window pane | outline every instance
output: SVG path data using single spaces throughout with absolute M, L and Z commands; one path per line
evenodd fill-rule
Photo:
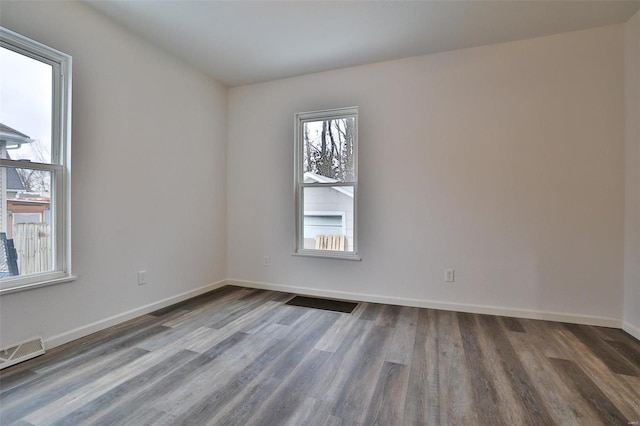
M 302 140 L 304 182 L 354 182 L 355 177 L 354 162 L 355 117 L 342 117 L 344 118 L 327 119 L 303 122 L 303 142 Z
M 23 159 L 43 163 L 51 163 L 53 72 L 52 66 L 0 46 L 0 150 L 1 158 L 18 160 Z
M 0 174 L 0 254 L 0 278 L 5 278 L 16 275 L 20 276 L 53 271 L 53 225 L 51 221 L 51 193 L 52 173 L 48 171 L 43 171 L 31 169 L 0 167 Z M 12 241 L 17 256 L 10 256 L 10 246 Z
M 339 187 L 303 187 L 303 208 L 304 212 L 303 221 L 303 249 L 312 249 L 353 252 L 354 199 L 354 186 L 341 186 Z

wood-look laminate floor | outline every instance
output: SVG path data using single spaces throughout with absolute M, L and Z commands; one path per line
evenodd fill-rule
M 4 370 L 0 377 L 0 424 L 109 425 L 443 425 L 629 425 L 640 420 L 640 343 L 622 330 L 530 320 L 363 303 L 351 315 L 283 305 L 291 294 L 226 286 L 208 294 L 156 312 L 52 350 L 44 356 Z

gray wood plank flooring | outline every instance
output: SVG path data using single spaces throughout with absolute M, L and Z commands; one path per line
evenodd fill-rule
M 621 330 L 597 327 L 367 303 L 362 303 L 350 314 L 283 305 L 292 294 L 228 286 L 47 351 L 46 355 L 0 371 L 0 425 L 429 425 L 631 425 L 640 423 L 640 342 Z

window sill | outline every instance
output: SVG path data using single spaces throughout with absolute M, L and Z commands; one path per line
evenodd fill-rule
M 69 282 L 75 281 L 77 278 L 77 276 L 64 276 L 66 277 L 47 279 L 49 280 L 40 281 L 32 283 L 17 285 L 13 287 L 0 288 L 0 295 L 4 295 L 6 294 L 25 291 L 37 288 L 42 287 Z
M 292 256 L 307 257 L 319 258 L 332 259 L 344 260 L 355 261 L 361 261 L 362 259 L 358 254 L 354 253 L 347 254 L 338 252 L 325 251 L 313 250 L 305 250 L 307 251 L 296 252 L 292 253 Z

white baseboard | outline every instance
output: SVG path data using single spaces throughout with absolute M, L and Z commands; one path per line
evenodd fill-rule
M 555 321 L 618 328 L 622 329 L 636 338 L 640 339 L 640 330 L 628 323 L 617 319 L 552 312 L 537 311 L 488 306 L 463 304 L 375 295 L 321 289 L 233 279 L 220 281 L 125 312 L 95 322 L 48 338 L 44 339 L 45 349 L 50 349 L 107 328 L 191 298 L 226 285 L 230 285 L 300 294 L 314 296 L 378 303 L 453 311 Z
M 623 321 L 622 328 L 623 330 L 637 339 L 640 340 L 640 328 L 636 327 L 625 321 L 624 323 Z
M 166 307 L 180 302 L 221 287 L 227 284 L 227 280 L 222 280 L 217 282 L 183 293 L 125 312 L 112 316 L 78 328 L 53 336 L 44 340 L 46 349 L 50 349 L 107 328 Z
M 252 281 L 230 279 L 225 282 L 231 285 L 315 296 L 378 303 L 453 311 L 533 319 L 561 322 L 617 328 L 622 328 L 622 321 L 618 319 L 593 316 L 586 316 L 567 313 L 550 312 L 489 306 L 450 303 L 420 299 L 413 299 L 329 290 Z

